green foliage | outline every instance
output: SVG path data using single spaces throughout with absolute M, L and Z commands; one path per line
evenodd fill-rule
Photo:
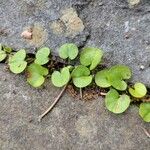
M 48 69 L 38 64 L 33 63 L 31 64 L 27 67 L 27 82 L 34 87 L 38 87 L 42 85 L 43 84 L 45 80 L 44 76 L 48 75 Z
M 126 90 L 127 86 L 127 83 L 123 80 L 128 79 L 131 77 L 131 71 L 127 66 L 121 65 L 117 65 L 110 68 L 111 69 L 106 69 L 99 72 L 98 71 L 95 77 L 95 81 L 98 86 L 105 88 L 112 86 L 116 89 L 122 91 Z
M 26 55 L 26 53 L 24 49 L 23 49 L 21 50 L 20 50 L 14 54 L 14 55 L 9 57 L 9 61 L 8 64 L 11 71 L 16 74 L 20 73 L 24 71 L 27 65 L 27 62 L 25 61 Z
M 81 53 L 80 56 L 80 61 L 82 65 L 86 66 L 90 66 L 90 70 L 92 70 L 96 68 L 96 67 L 100 62 L 103 55 L 103 53 L 101 49 L 90 47 L 86 48 L 84 48 Z
M 70 72 L 69 71 L 70 67 L 64 67 L 60 72 L 58 71 L 54 71 L 52 74 L 51 80 L 52 80 L 53 85 L 55 85 L 57 87 L 61 87 L 65 85 L 69 82 L 70 78 Z
M 28 62 L 29 66 L 27 67 L 27 63 L 25 60 L 26 56 L 26 53 L 24 49 L 12 54 L 12 48 L 5 46 L 0 45 L 0 61 L 6 60 L 8 63 L 9 67 L 12 72 L 17 74 L 22 72 L 27 68 L 27 82 L 34 87 L 40 87 L 44 83 L 46 75 L 48 78 L 49 68 L 51 73 L 53 69 L 53 61 L 51 61 L 52 67 L 48 63 L 50 60 L 50 48 L 44 47 L 38 50 L 35 56 L 35 61 L 33 58 L 27 58 L 26 60 L 32 60 Z M 130 79 L 132 74 L 130 68 L 124 65 L 116 65 L 108 69 L 104 69 L 96 73 L 95 78 L 95 82 L 99 87 L 104 88 L 110 88 L 110 91 L 106 94 L 105 101 L 106 108 L 110 111 L 114 113 L 119 114 L 125 111 L 129 106 L 131 101 L 129 96 L 125 94 L 119 94 L 118 91 L 124 91 L 124 93 L 128 93 L 126 89 L 127 89 L 127 85 L 126 80 Z M 83 49 L 80 56 L 80 61 L 81 65 L 75 66 L 67 66 L 63 68 L 59 71 L 53 71 L 51 76 L 51 80 L 54 86 L 58 87 L 62 87 L 68 83 L 72 80 L 74 85 L 79 88 L 83 88 L 91 84 L 94 75 L 91 75 L 90 69 L 91 70 L 95 69 L 100 62 L 103 55 L 101 49 L 90 47 Z M 76 45 L 72 43 L 66 43 L 60 47 L 59 52 L 59 56 L 64 59 L 70 59 L 72 60 L 76 58 L 78 54 L 78 49 Z M 132 96 L 137 98 L 141 98 L 145 96 L 147 92 L 145 85 L 141 83 L 136 83 L 134 86 L 129 88 L 129 92 Z M 147 102 L 140 105 L 139 113 L 143 120 L 150 123 L 150 103 Z M 7 60 L 7 55 L 9 55 L 9 59 Z M 32 61 L 34 60 L 34 63 L 30 64 Z M 47 67 L 43 67 L 43 65 Z M 96 71 L 91 71 L 94 72 Z
M 105 104 L 108 110 L 114 113 L 119 114 L 123 112 L 129 107 L 130 103 L 130 97 L 125 94 L 121 95 L 119 95 L 119 93 L 114 89 L 110 89 L 110 90 L 107 94 L 105 100 Z
M 100 71 L 96 73 L 95 78 L 95 83 L 99 86 L 103 88 L 106 88 L 111 86 L 111 85 L 108 79 L 109 74 L 109 70 L 107 69 Z
M 78 54 L 78 48 L 75 44 L 71 43 L 67 43 L 63 45 L 59 48 L 59 56 L 63 59 L 71 58 L 70 59 L 72 60 L 76 58 Z
M 37 64 L 42 65 L 46 64 L 47 62 L 48 64 L 49 58 L 50 57 L 48 57 L 50 53 L 50 49 L 48 47 L 44 47 L 40 49 L 39 49 L 36 54 L 36 58 L 34 62 Z
M 141 117 L 142 117 L 145 122 L 150 122 L 150 103 L 141 103 L 140 106 L 139 113 Z
M 78 66 L 73 70 L 71 75 L 72 77 L 73 82 L 76 87 L 81 88 L 88 86 L 92 81 L 92 75 L 90 75 L 90 71 L 87 67 L 80 65 Z
M 7 56 L 6 52 L 4 50 L 3 52 L 3 47 L 0 43 L 0 62 L 4 60 Z
M 7 46 L 3 46 L 3 50 L 7 53 L 11 53 L 12 52 L 12 48 Z
M 133 88 L 129 88 L 129 92 L 132 96 L 137 98 L 141 98 L 145 96 L 147 92 L 147 90 L 144 84 L 140 83 L 135 83 L 134 87 Z

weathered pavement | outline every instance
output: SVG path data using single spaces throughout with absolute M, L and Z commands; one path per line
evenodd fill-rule
M 34 53 L 34 47 L 48 46 L 52 48 L 53 53 L 57 54 L 57 50 L 60 45 L 66 42 L 75 42 L 79 47 L 92 46 L 101 47 L 105 52 L 104 62 L 109 66 L 120 63 L 129 65 L 133 70 L 134 75 L 131 82 L 139 81 L 143 82 L 150 87 L 150 0 L 141 0 L 137 5 L 131 7 L 125 0 L 46 0 L 0 0 L 0 42 L 11 46 L 16 49 L 25 48 L 29 53 Z M 138 114 L 138 107 L 132 105 L 123 115 L 114 115 L 107 111 L 102 98 L 88 102 L 80 101 L 72 98 L 66 93 L 62 98 L 53 111 L 44 118 L 41 123 L 37 122 L 38 117 L 53 101 L 61 89 L 57 89 L 47 82 L 45 89 L 33 89 L 27 84 L 23 75 L 14 75 L 4 69 L 4 64 L 0 64 L 0 150 L 92 150 L 143 150 L 150 150 L 150 140 L 143 131 L 140 126 L 150 131 L 150 125 L 142 121 Z M 20 35 L 27 28 L 33 28 L 33 38 L 31 41 L 22 39 Z M 144 65 L 144 70 L 140 70 L 140 65 Z
M 79 47 L 90 46 L 100 47 L 104 50 L 105 54 L 104 62 L 108 67 L 119 63 L 129 65 L 133 71 L 133 77 L 131 81 L 134 82 L 141 81 L 150 87 L 150 0 L 78 0 L 50 0 L 52 1 L 44 0 L 0 0 L 0 42 L 7 44 L 17 49 L 24 48 L 29 52 L 34 53 L 34 47 L 47 46 L 52 47 L 53 53 L 57 54 L 58 47 L 65 42 L 75 42 Z M 33 40 L 25 40 L 20 36 L 22 31 L 32 27 L 33 33 Z M 144 66 L 144 70 L 140 70 L 140 66 Z
M 149 130 L 150 125 L 148 123 L 144 123 L 138 114 L 138 110 L 137 106 L 132 106 L 123 114 L 118 116 L 110 113 L 104 106 L 104 102 L 102 98 L 88 102 L 73 99 L 69 95 L 65 94 L 54 109 L 43 119 L 41 123 L 37 122 L 38 117 L 54 100 L 60 90 L 55 88 L 48 81 L 45 89 L 34 89 L 29 86 L 26 82 L 24 76 L 21 75 L 19 76 L 14 75 L 4 69 L 4 65 L 0 65 L 0 135 L 0 149 L 3 150 L 92 150 L 117 150 L 149 150 L 150 146 L 150 139 L 148 138 L 140 127 L 140 126 Z

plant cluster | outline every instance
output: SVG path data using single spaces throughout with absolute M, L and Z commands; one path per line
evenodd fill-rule
M 116 114 L 122 113 L 126 111 L 133 99 L 143 100 L 147 93 L 147 89 L 145 85 L 141 83 L 136 83 L 132 86 L 128 86 L 127 81 L 131 78 L 132 74 L 131 70 L 128 66 L 122 65 L 116 65 L 108 69 L 99 70 L 97 73 L 93 73 L 96 68 L 100 63 L 104 52 L 100 49 L 92 47 L 83 48 L 81 52 L 79 57 L 80 61 L 80 64 L 76 66 L 70 66 L 72 65 L 65 66 L 59 70 L 54 70 L 52 74 L 50 74 L 50 68 L 47 67 L 51 60 L 51 50 L 47 47 L 40 48 L 35 55 L 35 58 L 29 58 L 26 53 L 27 52 L 23 49 L 16 52 L 12 52 L 12 49 L 8 47 L 0 45 L 0 61 L 3 61 L 7 59 L 8 64 L 10 71 L 16 74 L 22 73 L 24 70 L 27 74 L 27 82 L 32 86 L 36 88 L 42 86 L 44 82 L 46 77 L 50 77 L 51 80 L 54 86 L 61 87 L 66 86 L 70 81 L 78 88 L 82 91 L 82 88 L 92 85 L 92 81 L 95 81 L 95 84 L 101 88 L 105 88 L 109 90 L 105 97 L 105 105 L 108 110 Z M 60 58 L 70 60 L 70 61 L 76 59 L 79 53 L 79 49 L 75 44 L 71 43 L 66 43 L 59 48 L 59 54 Z M 143 120 L 150 123 L 150 103 L 146 102 L 142 102 L 139 109 L 139 113 Z

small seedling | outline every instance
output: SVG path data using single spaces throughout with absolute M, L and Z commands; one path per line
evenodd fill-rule
M 27 82 L 34 87 L 38 87 L 42 85 L 43 84 L 45 80 L 44 76 L 48 75 L 48 69 L 38 64 L 33 63 L 31 64 L 27 67 Z
M 3 52 L 3 47 L 0 43 L 0 62 L 4 60 L 7 56 L 6 52 L 4 50 Z
M 141 103 L 140 106 L 139 113 L 141 117 L 142 117 L 145 122 L 150 122 L 150 103 Z
M 67 59 L 68 58 L 72 60 L 76 58 L 78 54 L 78 48 L 75 44 L 71 43 L 67 43 L 63 45 L 59 48 L 59 56 L 63 59 Z
M 50 112 L 59 100 L 64 92 L 67 88 L 68 83 L 72 80 L 74 85 L 78 88 L 80 88 L 80 95 L 82 99 L 82 88 L 86 87 L 92 83 L 93 76 L 90 71 L 91 70 L 95 69 L 100 62 L 103 55 L 101 49 L 90 47 L 86 48 L 85 47 L 81 53 L 80 58 L 81 65 L 75 66 L 67 66 L 63 68 L 59 71 L 53 71 L 52 75 L 48 74 L 50 68 L 50 73 L 53 69 L 53 63 L 51 68 L 48 63 L 50 59 L 50 49 L 46 47 L 39 49 L 35 56 L 35 59 L 28 57 L 25 62 L 26 54 L 24 49 L 12 54 L 12 49 L 8 47 L 0 45 L 0 61 L 3 61 L 9 54 L 9 60 L 7 61 L 10 69 L 13 73 L 20 73 L 24 71 L 27 65 L 27 60 L 29 65 L 27 68 L 27 82 L 34 87 L 40 87 L 44 82 L 46 77 L 51 76 L 51 80 L 53 84 L 57 87 L 63 87 L 60 93 L 56 98 L 52 104 L 43 114 L 39 116 L 39 121 L 49 112 Z M 126 80 L 130 79 L 132 73 L 131 72 L 130 68 L 124 65 L 116 65 L 110 68 L 102 70 L 96 73 L 95 78 L 95 82 L 99 87 L 104 88 L 110 88 L 110 91 L 107 93 L 101 93 L 101 95 L 105 96 L 105 104 L 107 109 L 112 112 L 118 114 L 123 113 L 129 106 L 131 101 L 129 96 L 125 94 L 118 94 L 121 93 L 128 93 L 126 89 L 128 85 L 127 86 Z M 139 113 L 145 122 L 150 122 L 150 103 L 148 103 L 149 99 L 147 101 L 147 97 L 143 98 L 147 93 L 147 90 L 144 84 L 140 83 L 136 83 L 134 86 L 129 88 L 129 92 L 131 97 L 135 97 L 133 100 L 137 98 L 143 102 L 140 106 Z M 71 43 L 68 43 L 61 46 L 59 50 L 59 54 L 61 58 L 65 59 L 72 60 L 76 58 L 78 54 L 78 49 L 76 45 Z M 96 71 L 92 71 L 93 73 Z M 41 66 L 44 65 L 45 67 Z
M 64 67 L 60 72 L 58 71 L 54 71 L 52 74 L 51 80 L 52 80 L 53 85 L 57 87 L 61 87 L 65 85 L 69 82 L 70 78 L 70 76 L 69 67 Z
M 90 75 L 90 71 L 87 67 L 80 65 L 78 66 L 73 70 L 71 75 L 73 82 L 76 87 L 81 88 L 88 86 L 92 81 L 92 75 Z
M 26 55 L 26 51 L 23 49 L 22 49 L 17 52 L 12 56 L 10 55 L 8 62 L 9 67 L 12 72 L 16 74 L 18 74 L 24 71 L 27 65 L 27 62 L 25 61 Z
M 48 47 L 44 47 L 40 49 L 39 49 L 36 54 L 36 58 L 34 62 L 37 64 L 42 65 L 46 64 L 47 62 L 48 64 L 49 58 L 50 57 L 48 57 L 50 53 L 50 49 Z
M 7 46 L 3 46 L 3 50 L 7 53 L 11 53 L 12 52 L 12 48 Z
M 105 100 L 105 104 L 108 110 L 114 113 L 118 114 L 122 113 L 129 107 L 131 99 L 130 101 L 130 97 L 125 94 L 121 95 L 119 95 L 119 93 L 114 89 L 110 89 L 110 90 L 107 94 Z
M 147 90 L 144 84 L 140 83 L 135 83 L 135 84 L 133 88 L 129 88 L 129 92 L 133 97 L 137 98 L 141 98 L 145 96 L 147 92 Z
M 80 56 L 80 61 L 82 65 L 86 66 L 90 66 L 90 70 L 92 70 L 96 68 L 96 67 L 100 62 L 103 55 L 103 53 L 101 49 L 90 47 L 86 48 L 84 48 L 81 53 Z
M 97 85 L 104 88 L 108 88 L 108 87 L 112 86 L 116 89 L 122 91 L 126 90 L 127 86 L 127 83 L 123 80 L 128 79 L 131 77 L 131 71 L 127 66 L 121 65 L 117 65 L 110 68 L 111 69 L 106 69 L 101 71 L 97 73 L 95 77 L 95 81 Z

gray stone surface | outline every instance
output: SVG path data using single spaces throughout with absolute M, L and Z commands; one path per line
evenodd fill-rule
M 37 120 L 38 116 L 53 102 L 54 98 L 58 94 L 60 90 L 53 87 L 50 82 L 47 82 L 44 89 L 33 89 L 27 84 L 23 75 L 17 76 L 13 74 L 6 70 L 4 65 L 0 65 L 0 149 L 3 150 L 92 150 L 138 150 L 150 150 L 150 139 L 148 138 L 140 127 L 140 126 L 150 131 L 150 126 L 148 123 L 144 123 L 138 114 L 138 110 L 137 106 L 131 106 L 124 114 L 120 115 L 115 115 L 106 110 L 103 99 L 100 97 L 96 100 L 84 102 L 86 101 L 76 100 L 65 94 L 53 110 L 43 119 L 40 124 Z
M 120 63 L 129 65 L 133 70 L 133 77 L 132 82 L 140 81 L 145 83 L 148 86 L 150 86 L 150 38 L 150 0 L 64 0 L 20 0 L 0 0 L 0 27 L 1 29 L 0 42 L 7 44 L 17 49 L 25 47 L 28 52 L 34 53 L 34 47 L 39 47 L 43 45 L 46 45 L 52 48 L 53 52 L 57 55 L 58 46 L 66 42 L 75 42 L 79 47 L 92 46 L 101 47 L 105 53 L 104 63 L 109 66 Z M 26 40 L 20 37 L 22 32 L 29 28 L 33 28 L 33 40 Z M 144 65 L 144 71 L 140 70 L 140 65 Z
M 57 50 L 60 45 L 66 42 L 75 42 L 79 47 L 92 46 L 101 47 L 105 53 L 104 63 L 108 66 L 119 63 L 129 65 L 133 70 L 134 75 L 131 82 L 140 81 L 146 83 L 150 88 L 150 0 L 139 0 L 133 5 L 127 0 L 0 0 L 0 42 L 11 46 L 16 49 L 26 48 L 27 52 L 34 53 L 34 48 L 45 45 L 50 47 L 57 56 Z M 142 121 L 138 114 L 138 107 L 132 105 L 123 115 L 114 115 L 107 111 L 102 98 L 88 102 L 76 100 L 65 94 L 53 111 L 44 118 L 41 123 L 38 123 L 37 118 L 53 101 L 60 89 L 54 88 L 48 81 L 44 89 L 33 89 L 27 84 L 23 75 L 14 75 L 5 69 L 4 64 L 0 64 L 0 150 L 92 150 L 137 150 L 150 150 L 150 140 L 143 131 L 140 126 L 149 130 L 150 128 L 149 124 Z M 33 30 L 33 40 L 25 40 L 20 36 L 23 31 L 30 28 Z M 144 65 L 144 70 L 140 70 L 140 65 Z

